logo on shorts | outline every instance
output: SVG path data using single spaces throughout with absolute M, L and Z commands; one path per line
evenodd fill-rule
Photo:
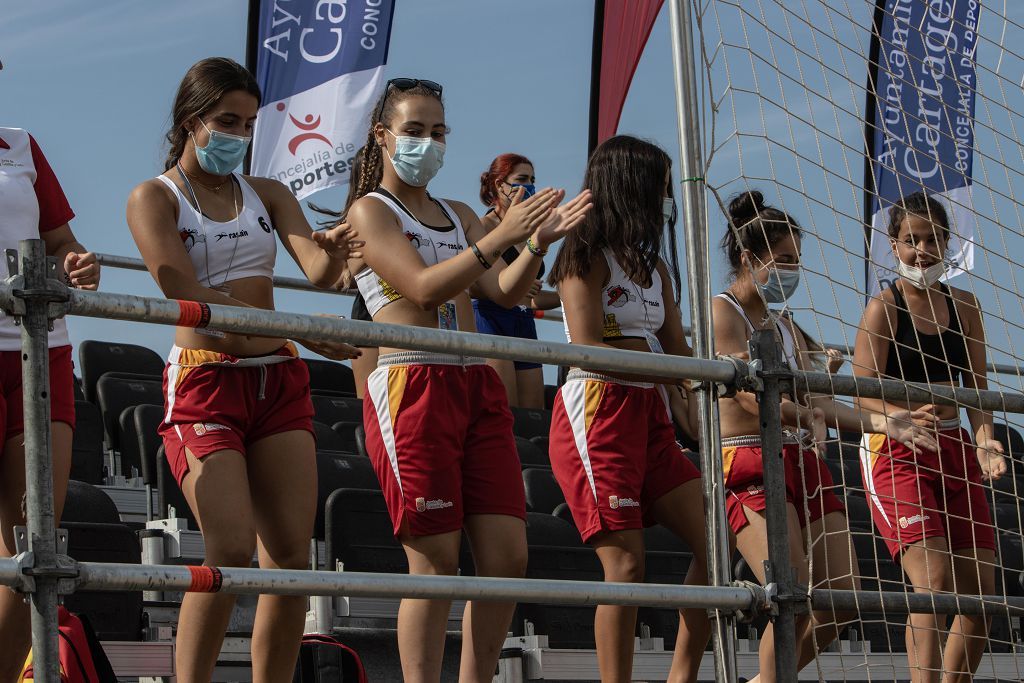
M 906 529 L 911 525 L 918 523 L 922 523 L 931 518 L 928 516 L 919 514 L 908 518 L 904 517 L 899 517 L 899 524 L 902 529 Z
M 609 505 L 611 509 L 615 509 L 627 507 L 640 507 L 640 503 L 630 498 L 622 498 L 613 495 L 609 497 Z
M 759 495 L 764 493 L 765 489 L 763 485 L 757 486 L 759 485 L 749 485 L 746 492 L 750 495 Z
M 416 500 L 416 511 L 421 512 L 449 508 L 453 507 L 454 503 L 450 501 L 446 501 L 441 499 L 435 499 L 429 500 L 419 496 Z
M 194 423 L 193 428 L 197 436 L 203 436 L 205 433 L 220 430 L 230 430 L 230 428 L 224 425 L 217 423 Z

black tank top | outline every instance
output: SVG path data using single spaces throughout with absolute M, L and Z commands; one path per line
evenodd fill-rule
M 916 330 L 903 294 L 895 284 L 890 287 L 897 310 L 897 327 L 886 365 L 885 375 L 911 382 L 927 383 L 950 382 L 955 385 L 959 385 L 961 375 L 968 367 L 967 343 L 951 292 L 947 286 L 939 283 L 949 311 L 949 323 L 946 330 L 938 334 L 925 334 Z

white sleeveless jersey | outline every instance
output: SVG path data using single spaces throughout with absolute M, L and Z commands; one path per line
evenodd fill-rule
M 663 285 L 660 273 L 656 267 L 651 274 L 651 285 L 645 289 L 632 281 L 623 270 L 611 250 L 605 248 L 604 255 L 609 269 L 610 277 L 602 292 L 603 328 L 603 337 L 604 341 L 622 338 L 646 338 L 647 333 L 656 334 L 661 328 L 665 319 L 665 308 L 663 298 Z M 571 343 L 568 320 L 563 323 L 567 340 Z
M 440 263 L 457 255 L 466 249 L 468 244 L 463 227 L 456 213 L 444 200 L 434 199 L 452 222 L 452 228 L 443 229 L 424 225 L 396 201 L 382 193 L 375 191 L 365 195 L 374 198 L 383 203 L 398 217 L 403 232 L 428 267 Z M 372 316 L 389 304 L 402 298 L 401 294 L 374 272 L 371 267 L 367 266 L 355 275 L 356 284 L 365 301 L 367 309 Z
M 276 256 L 277 240 L 270 222 L 270 215 L 258 195 L 240 175 L 232 174 L 238 185 L 241 198 L 237 220 L 219 222 L 202 215 L 187 199 L 173 181 L 162 175 L 157 178 L 173 190 L 179 205 L 177 229 L 194 268 L 198 281 L 205 286 L 216 288 L 229 281 L 256 276 L 272 278 Z
M 779 333 L 785 357 L 791 369 L 798 370 L 799 366 L 797 359 L 797 350 L 796 343 L 789 325 L 785 324 L 780 317 L 776 322 L 776 327 Z M 729 293 L 720 293 L 715 297 L 726 301 L 734 307 L 744 321 L 750 334 L 753 335 L 754 327 L 740 304 Z

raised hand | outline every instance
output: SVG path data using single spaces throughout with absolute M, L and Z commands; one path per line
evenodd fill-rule
M 592 195 L 590 189 L 585 189 L 574 198 L 552 211 L 548 217 L 536 230 L 533 235 L 533 239 L 541 249 L 545 249 L 551 244 L 561 239 L 581 222 L 592 207 Z
M 535 232 L 549 217 L 564 196 L 564 191 L 551 188 L 542 189 L 529 199 L 523 200 L 524 188 L 519 187 L 514 194 L 509 207 L 499 225 L 495 228 L 494 232 L 499 233 L 508 247 L 523 242 Z
M 64 270 L 68 284 L 73 287 L 85 290 L 97 290 L 100 279 L 100 267 L 96 255 L 90 252 L 79 253 L 69 252 L 65 257 Z
M 357 240 L 358 233 L 347 223 L 342 223 L 335 227 L 321 231 L 313 231 L 312 236 L 313 241 L 332 258 L 337 259 L 359 258 L 363 255 L 358 250 L 365 245 L 364 241 Z

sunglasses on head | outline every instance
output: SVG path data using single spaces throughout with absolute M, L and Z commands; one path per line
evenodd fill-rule
M 386 85 L 386 91 L 393 87 L 403 91 L 409 90 L 421 85 L 439 97 L 442 95 L 443 89 L 441 85 L 431 80 L 408 78 L 395 78 L 389 80 Z
M 373 121 L 379 121 L 389 92 L 393 88 L 403 91 L 411 90 L 421 85 L 439 98 L 441 97 L 444 88 L 439 84 L 431 80 L 408 78 L 395 78 L 389 80 L 386 84 L 384 94 L 377 109 L 374 113 Z

